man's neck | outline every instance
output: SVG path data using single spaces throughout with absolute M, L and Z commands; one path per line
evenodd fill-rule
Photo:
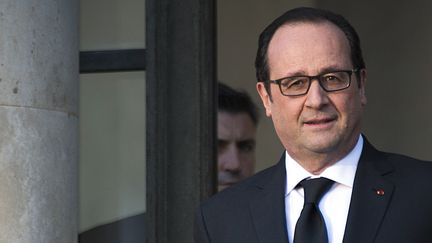
M 292 151 L 287 150 L 290 156 L 301 166 L 310 173 L 314 175 L 319 175 L 329 167 L 333 165 L 342 159 L 350 153 L 354 148 L 360 140 L 360 134 L 357 139 L 351 142 L 351 146 L 347 146 L 346 149 L 337 151 L 333 153 L 322 153 L 306 152 L 308 153 L 303 152 L 299 153 Z

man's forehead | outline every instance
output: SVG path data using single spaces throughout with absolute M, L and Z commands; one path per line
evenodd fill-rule
M 230 111 L 220 110 L 217 112 L 218 122 L 218 123 L 222 122 L 227 123 L 231 123 L 233 120 L 245 122 L 249 123 L 249 121 L 252 123 L 254 123 L 252 118 L 248 112 L 244 111 Z
M 284 25 L 279 28 L 274 35 L 269 45 L 268 52 L 268 62 L 270 70 L 272 74 L 270 78 L 274 79 L 283 76 L 289 76 L 307 74 L 316 74 L 323 71 L 322 69 L 331 67 L 340 68 L 348 68 L 344 67 L 351 64 L 350 48 L 349 43 L 344 33 L 335 25 L 329 22 L 298 22 Z M 273 73 L 274 70 L 287 73 Z
M 242 139 L 246 139 L 255 138 L 256 128 L 252 120 L 249 115 L 245 112 L 238 113 L 218 112 L 218 138 L 222 138 L 228 140 L 237 139 L 235 140 Z
M 348 40 L 343 31 L 339 27 L 332 23 L 327 21 L 321 22 L 294 22 L 285 24 L 279 27 L 275 32 L 270 41 L 269 46 L 269 51 L 275 47 L 275 43 L 283 42 L 284 43 L 297 44 L 301 45 L 305 39 L 309 39 L 310 41 L 314 41 L 318 44 L 322 42 L 322 39 L 327 36 L 331 36 L 338 37 L 345 41 L 349 44 Z M 286 48 L 290 46 L 284 46 Z

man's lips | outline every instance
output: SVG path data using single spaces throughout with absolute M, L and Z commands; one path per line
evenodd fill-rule
M 242 179 L 238 176 L 236 176 L 229 173 L 223 172 L 219 172 L 218 175 L 218 183 L 219 185 L 223 185 L 230 186 L 239 182 Z
M 219 182 L 219 185 L 228 186 L 230 186 L 235 184 L 238 182 Z
M 310 126 L 317 125 L 324 125 L 332 122 L 336 120 L 336 118 L 334 117 L 326 117 L 324 118 L 317 118 L 305 120 L 303 123 L 306 125 L 312 125 Z

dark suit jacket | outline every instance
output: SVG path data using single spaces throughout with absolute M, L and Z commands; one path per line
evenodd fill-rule
M 381 152 L 372 147 L 366 140 L 355 176 L 351 201 L 344 237 L 343 243 L 432 243 L 432 163 L 418 160 L 400 155 Z M 284 157 L 283 155 L 278 164 L 265 170 L 242 182 L 217 194 L 202 204 L 196 213 L 195 238 L 195 243 L 288 243 L 287 239 L 284 198 L 286 177 Z

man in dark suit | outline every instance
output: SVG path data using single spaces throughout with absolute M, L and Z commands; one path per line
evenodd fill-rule
M 266 113 L 273 121 L 276 132 L 286 150 L 277 164 L 216 195 L 202 204 L 196 214 L 195 243 L 313 243 L 423 243 L 432 242 L 432 164 L 407 157 L 378 151 L 361 135 L 361 119 L 366 100 L 365 92 L 366 70 L 361 51 L 358 35 L 351 25 L 341 16 L 327 11 L 310 8 L 297 8 L 287 12 L 272 22 L 260 36 L 256 60 L 257 90 L 262 100 Z

